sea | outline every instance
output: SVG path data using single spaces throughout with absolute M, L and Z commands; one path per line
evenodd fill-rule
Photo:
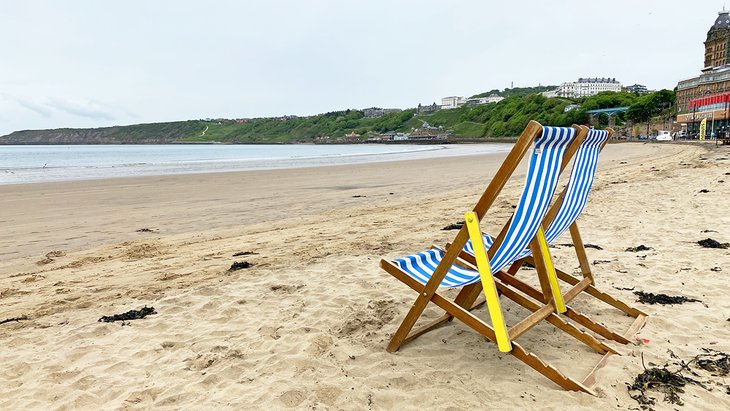
M 356 164 L 508 152 L 512 144 L 490 144 L 448 145 L 410 145 L 364 144 L 342 145 L 122 145 L 40 145 L 0 146 L 0 185 L 115 178 L 123 177 L 260 170 Z

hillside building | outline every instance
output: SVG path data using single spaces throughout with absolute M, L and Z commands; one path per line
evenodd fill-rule
M 649 91 L 645 85 L 637 84 L 636 84 L 624 87 L 623 91 L 639 94 L 645 94 L 649 93 Z
M 496 103 L 504 100 L 504 97 L 495 94 L 491 94 L 490 96 L 484 97 L 472 98 L 468 99 L 465 103 L 467 107 L 472 106 L 486 104 Z
M 442 98 L 441 109 L 451 109 L 459 107 L 466 103 L 466 99 L 462 96 L 450 96 Z
M 560 85 L 557 90 L 557 96 L 569 98 L 578 98 L 591 96 L 604 91 L 609 91 L 620 92 L 622 88 L 621 83 L 614 78 L 580 78 L 575 82 L 567 82 Z
M 707 134 L 714 132 L 724 135 L 730 130 L 728 124 L 730 104 L 730 13 L 723 9 L 709 30 L 704 44 L 705 48 L 703 67 L 699 76 L 679 81 L 677 86 L 676 99 L 678 113 L 677 122 L 692 135 L 697 133 L 699 125 L 703 118 L 708 118 Z
M 441 109 L 441 107 L 434 102 L 430 105 L 423 105 L 419 104 L 416 109 L 416 113 L 421 114 L 419 113 L 424 113 L 435 112 Z

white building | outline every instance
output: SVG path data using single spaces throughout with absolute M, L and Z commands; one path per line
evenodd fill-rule
M 619 92 L 623 89 L 621 83 L 615 80 L 615 78 L 579 78 L 577 82 L 567 82 L 560 85 L 557 91 L 559 97 L 578 98 L 590 96 L 605 91 L 610 91 Z
M 505 98 L 495 94 L 492 94 L 485 98 L 485 103 L 488 104 L 493 103 L 497 103 L 503 100 Z
M 504 98 L 495 94 L 489 95 L 491 96 L 483 97 L 473 98 L 466 100 L 466 106 L 469 107 L 477 105 L 481 105 L 495 103 L 504 100 Z
M 451 109 L 459 107 L 466 103 L 466 99 L 462 96 L 450 96 L 442 98 L 441 109 Z

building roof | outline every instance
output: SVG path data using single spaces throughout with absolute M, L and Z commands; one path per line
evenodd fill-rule
M 717 30 L 730 29 L 730 12 L 723 9 L 722 11 L 718 12 L 718 16 L 716 20 L 713 25 L 708 32 L 708 35 Z
M 577 83 L 618 83 L 615 78 L 579 78 Z

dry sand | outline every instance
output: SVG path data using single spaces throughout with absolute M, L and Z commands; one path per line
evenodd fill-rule
M 451 240 L 456 231 L 441 231 L 471 208 L 505 155 L 495 155 L 322 168 L 6 186 L 0 186 L 0 320 L 24 316 L 28 319 L 0 324 L 0 409 L 421 409 L 518 409 L 637 409 L 625 386 L 647 365 L 669 362 L 668 350 L 687 360 L 707 347 L 730 353 L 729 250 L 700 248 L 695 242 L 708 237 L 730 243 L 730 148 L 705 145 L 613 144 L 605 149 L 591 199 L 579 222 L 584 240 L 604 248 L 587 250 L 600 288 L 647 311 L 652 316 L 634 344 L 618 347 L 625 355 L 612 357 L 597 375 L 596 396 L 565 391 L 457 322 L 420 337 L 392 355 L 384 347 L 413 301 L 416 294 L 377 267 L 380 257 L 397 257 Z M 520 336 L 519 342 L 571 376 L 583 377 L 600 357 L 547 324 Z M 723 387 L 711 385 L 712 392 L 692 385 L 686 388 L 684 409 L 730 409 L 730 398 Z M 518 172 L 482 226 L 493 233 L 507 217 L 523 180 Z M 579 296 L 574 306 L 621 330 L 631 321 L 592 299 Z M 703 302 L 671 306 L 638 304 L 630 289 L 694 297 Z M 158 314 L 123 325 L 97 322 L 100 317 L 146 306 L 154 306 Z M 553 247 L 556 263 L 570 272 L 578 267 L 571 247 Z M 508 323 L 513 323 L 525 313 L 506 301 Z M 234 260 L 255 263 L 251 268 L 227 272 Z M 624 249 L 643 244 L 653 249 L 633 254 Z M 675 409 L 657 394 L 657 409 Z M 432 319 L 440 313 L 433 307 L 425 316 Z M 730 386 L 730 377 L 713 379 Z M 246 250 L 257 254 L 232 257 Z

